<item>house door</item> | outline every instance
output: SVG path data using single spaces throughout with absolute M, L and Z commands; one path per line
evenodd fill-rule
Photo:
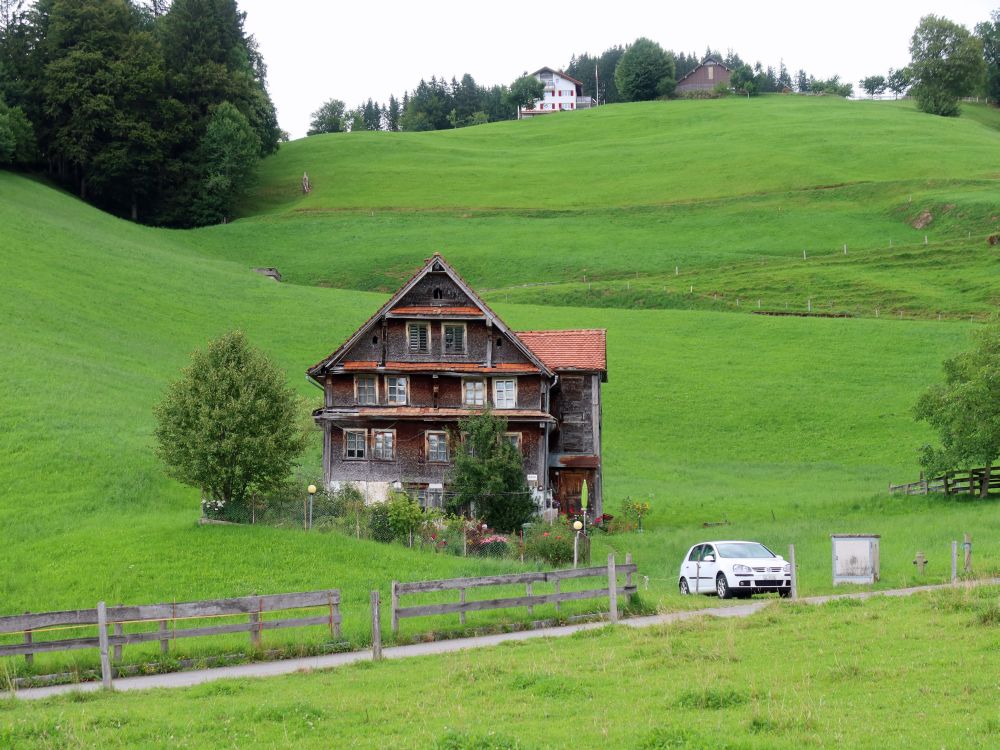
M 557 496 L 560 514 L 569 516 L 579 514 L 582 488 L 584 480 L 588 479 L 589 471 L 563 470 L 559 474 Z M 593 493 L 592 481 L 590 488 L 591 497 Z

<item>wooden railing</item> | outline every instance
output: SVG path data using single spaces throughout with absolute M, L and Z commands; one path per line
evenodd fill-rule
M 100 648 L 102 676 L 105 686 L 111 686 L 111 661 L 108 648 L 113 648 L 114 661 L 121 660 L 122 646 L 159 641 L 162 654 L 168 653 L 169 641 L 177 639 L 247 632 L 254 647 L 260 645 L 262 632 L 266 630 L 325 625 L 334 637 L 341 637 L 340 590 L 319 591 L 147 605 L 108 607 L 100 601 L 95 608 L 0 617 L 0 635 L 23 634 L 23 643 L 0 645 L 0 657 L 24 655 L 30 664 L 34 654 L 92 648 Z M 38 634 L 95 627 L 96 635 L 52 640 L 35 640 Z M 265 619 L 265 613 L 324 607 L 327 611 L 320 615 L 279 619 Z M 191 621 L 246 616 L 246 622 L 188 626 Z M 156 624 L 156 629 L 125 633 L 125 625 L 141 626 Z
M 391 590 L 392 630 L 395 635 L 399 631 L 399 619 L 446 614 L 458 614 L 460 623 L 465 625 L 467 612 L 511 608 L 527 607 L 529 615 L 537 605 L 555 604 L 558 613 L 560 602 L 575 601 L 607 597 L 609 601 L 609 619 L 614 622 L 618 619 L 617 596 L 631 597 L 637 590 L 631 578 L 637 570 L 629 552 L 624 565 L 617 566 L 613 554 L 609 555 L 607 566 L 479 577 L 435 580 L 401 583 L 393 580 Z M 430 604 L 402 607 L 400 603 L 401 596 L 442 591 L 458 591 L 459 602 Z M 525 596 L 467 600 L 466 591 L 485 587 L 525 585 Z M 567 591 L 560 591 L 562 581 L 599 577 L 607 581 L 601 588 Z M 533 589 L 534 584 L 554 584 L 554 593 L 534 594 Z M 618 585 L 618 575 L 625 575 L 624 586 Z
M 980 494 L 983 478 L 987 470 L 984 466 L 966 471 L 952 472 L 932 478 L 922 478 L 918 481 L 899 485 L 889 484 L 889 492 L 908 495 L 923 495 L 931 493 L 958 494 Z M 1000 472 L 993 466 L 987 479 L 989 491 L 1000 490 Z

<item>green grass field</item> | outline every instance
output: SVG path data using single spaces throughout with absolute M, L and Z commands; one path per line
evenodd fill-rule
M 686 101 L 614 106 L 566 117 L 494 124 L 450 132 L 337 134 L 294 141 L 265 163 L 249 217 L 229 225 L 185 234 L 185 239 L 203 253 L 249 265 L 275 265 L 293 283 L 391 292 L 430 253 L 441 250 L 480 288 L 504 288 L 504 299 L 549 304 L 712 309 L 720 298 L 752 297 L 772 306 L 806 309 L 811 298 L 872 317 L 876 308 L 926 316 L 984 314 L 1000 300 L 999 254 L 985 239 L 998 231 L 1000 195 L 993 155 L 1000 141 L 996 108 L 967 105 L 960 120 L 926 117 L 904 102 L 847 102 L 835 98 L 764 97 L 758 100 Z M 304 170 L 312 177 L 314 192 L 303 197 L 296 186 Z M 505 288 L 543 282 L 561 284 L 561 288 Z M 621 289 L 627 278 L 641 290 Z
M 406 660 L 361 664 L 329 671 L 265 679 L 218 682 L 183 690 L 83 695 L 24 705 L 0 700 L 0 744 L 12 747 L 247 747 L 251 746 L 426 748 L 494 750 L 589 747 L 660 749 L 743 748 L 994 748 L 1000 740 L 1000 717 L 996 700 L 1000 662 L 998 589 L 924 595 L 904 600 L 842 601 L 820 606 L 780 604 L 745 620 L 697 620 L 650 630 L 604 629 L 561 639 L 508 644 L 491 649 Z
M 956 121 L 925 117 L 905 105 L 775 98 L 753 101 L 691 102 L 613 107 L 569 117 L 429 134 L 359 134 L 296 141 L 267 163 L 251 216 L 225 226 L 186 232 L 142 228 L 107 216 L 39 182 L 0 172 L 0 254 L 5 266 L 4 357 L 0 363 L 0 529 L 0 614 L 91 606 L 97 601 L 139 603 L 337 587 L 344 590 L 345 637 L 365 643 L 367 592 L 393 580 L 482 574 L 518 564 L 460 559 L 291 529 L 197 526 L 198 493 L 167 479 L 152 453 L 152 406 L 195 348 L 228 329 L 241 328 L 279 364 L 305 399 L 318 400 L 303 371 L 338 345 L 429 252 L 441 250 L 515 328 L 607 327 L 610 380 L 605 391 L 605 489 L 612 514 L 625 496 L 653 501 L 645 533 L 595 538 L 594 557 L 634 552 L 647 605 L 671 609 L 710 603 L 679 598 L 673 584 L 682 552 L 702 538 L 755 537 L 781 551 L 796 543 L 804 594 L 831 591 L 829 533 L 882 533 L 882 588 L 918 582 L 911 560 L 919 549 L 932 561 L 923 582 L 946 580 L 950 540 L 974 534 L 977 574 L 1000 572 L 1000 519 L 995 500 L 889 497 L 887 483 L 916 480 L 918 447 L 933 436 L 910 415 L 917 394 L 940 377 L 940 361 L 969 345 L 970 316 L 984 317 L 998 302 L 997 253 L 983 239 L 995 230 L 997 127 L 989 109 Z M 51 718 L 64 713 L 65 744 L 100 744 L 113 716 L 140 709 L 153 728 L 169 720 L 165 702 L 103 697 L 93 722 L 86 703 L 57 702 L 40 709 L 0 708 L 0 726 L 18 741 L 53 744 Z M 818 676 L 786 725 L 752 701 L 735 709 L 736 727 L 764 726 L 749 746 L 764 747 L 858 739 L 826 711 L 810 725 L 807 705 L 819 706 L 827 689 Z M 367 680 L 358 690 L 421 694 L 440 705 L 442 693 L 382 668 L 352 672 Z M 758 297 L 766 308 L 848 309 L 860 319 L 794 319 L 731 314 L 755 308 Z M 871 626 L 884 638 L 928 611 L 924 605 L 883 605 Z M 813 628 L 842 627 L 820 615 L 800 631 L 797 607 L 777 617 L 795 644 L 820 637 Z M 613 735 L 615 746 L 637 746 L 662 729 L 666 748 L 678 721 Z M 37 661 L 36 668 L 91 667 L 97 655 L 79 652 Z M 720 738 L 730 715 L 713 714 L 687 746 Z M 606 634 L 599 650 L 612 665 L 634 635 Z M 390 745 L 443 737 L 445 728 L 430 720 L 418 734 L 394 734 Z M 936 704 L 925 736 L 944 745 L 946 712 Z M 823 669 L 827 655 L 811 666 L 793 652 L 769 670 Z M 276 284 L 248 271 L 250 265 L 277 265 L 292 283 Z M 705 625 L 706 636 L 736 642 L 744 625 Z M 661 707 L 655 682 L 637 703 L 643 718 Z M 532 658 L 568 661 L 571 648 L 539 646 Z M 303 168 L 312 174 L 316 190 L 304 200 L 293 193 Z M 531 722 L 524 746 L 547 746 L 543 724 Z M 186 737 L 190 747 L 218 744 L 207 726 Z M 176 701 L 225 696 L 227 687 L 177 695 Z M 256 739 L 266 744 L 285 722 L 262 722 Z M 295 678 L 319 691 L 340 674 Z M 249 711 L 252 691 L 237 686 L 230 701 Z M 307 475 L 318 467 L 319 435 L 304 462 Z M 917 728 L 886 736 L 899 747 L 916 737 Z M 995 631 L 969 629 L 973 650 Z M 928 672 L 899 672 L 907 680 L 943 673 L 933 664 Z M 926 209 L 934 218 L 925 229 L 910 226 Z M 888 687 L 878 693 L 887 710 L 898 704 Z M 496 722 L 522 721 L 494 706 Z M 993 726 L 978 708 L 971 727 Z M 446 672 L 452 680 L 466 668 L 459 659 Z M 900 655 L 921 653 L 915 643 L 901 643 Z M 142 737 L 138 722 L 118 736 Z M 426 628 L 448 629 L 455 623 L 427 621 Z M 184 645 L 180 656 L 213 649 Z M 615 680 L 631 680 L 624 661 Z M 497 621 L 477 614 L 470 626 Z

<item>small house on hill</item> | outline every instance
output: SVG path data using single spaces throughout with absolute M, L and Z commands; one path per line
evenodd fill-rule
M 483 301 L 439 254 L 435 254 L 362 326 L 326 358 L 307 370 L 308 377 L 324 390 L 324 404 L 312 414 L 323 432 L 324 480 L 332 490 L 351 483 L 372 503 L 385 499 L 393 488 L 408 491 L 426 507 L 440 507 L 447 492 L 460 420 L 489 408 L 508 421 L 507 437 L 521 453 L 526 480 L 542 510 L 550 507 L 568 515 L 580 512 L 582 483 L 587 482 L 593 515 L 602 514 L 601 384 L 607 382 L 606 335 L 604 329 L 513 331 Z
M 584 96 L 582 92 L 583 83 L 562 71 L 555 70 L 547 67 L 543 67 L 532 74 L 542 82 L 544 86 L 543 98 L 536 100 L 531 107 L 518 107 L 518 120 L 540 115 L 551 114 L 555 112 L 589 108 L 596 106 L 596 101 L 591 97 Z
M 732 70 L 721 62 L 712 57 L 707 57 L 704 61 L 677 82 L 676 93 L 682 93 L 688 91 L 713 90 L 720 82 L 728 86 L 732 75 Z

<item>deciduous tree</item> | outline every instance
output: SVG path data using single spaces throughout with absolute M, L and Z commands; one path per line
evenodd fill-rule
M 525 479 L 522 456 L 506 437 L 507 421 L 488 411 L 461 421 L 458 425 L 464 440 L 460 442 L 458 434 L 451 436 L 456 449 L 450 485 L 455 494 L 448 501 L 449 511 L 461 513 L 472 510 L 492 528 L 504 531 L 514 531 L 534 516 L 536 508 Z
M 193 210 L 198 223 L 205 224 L 225 222 L 232 216 L 238 202 L 254 181 L 259 158 L 259 139 L 244 115 L 232 104 L 225 102 L 214 109 L 198 151 L 197 161 L 201 175 L 199 192 L 195 199 Z
M 675 68 L 673 57 L 654 41 L 644 37 L 638 39 L 625 50 L 615 70 L 615 82 L 619 93 L 624 101 L 644 101 L 671 95 L 676 87 Z
M 985 466 L 987 470 L 979 494 L 984 497 L 988 492 L 989 470 L 1000 456 L 1000 321 L 995 320 L 975 334 L 975 347 L 944 362 L 944 382 L 931 387 L 922 394 L 915 407 L 915 417 L 931 425 L 938 433 L 940 446 L 925 445 L 922 451 L 921 462 L 927 472 L 935 474 L 954 470 Z
M 312 113 L 312 120 L 306 136 L 329 133 L 342 132 L 346 129 L 345 118 L 346 105 L 343 101 L 336 99 L 329 99 L 319 109 Z
M 959 99 L 973 93 L 983 80 L 984 67 L 982 42 L 962 26 L 942 17 L 929 15 L 922 18 L 911 39 L 910 48 L 912 59 L 910 66 L 914 81 L 913 94 L 920 109 L 928 113 L 946 116 L 956 116 L 959 112 Z
M 881 75 L 873 75 L 864 78 L 859 82 L 862 89 L 872 98 L 883 93 L 887 87 L 887 82 L 885 77 Z
M 986 68 L 986 96 L 995 103 L 1000 102 L 1000 9 L 992 11 L 990 21 L 977 24 L 976 33 L 982 41 L 983 46 L 984 60 Z
M 206 349 L 194 351 L 190 364 L 179 379 L 168 386 L 164 399 L 155 407 L 157 454 L 166 466 L 168 474 L 181 482 L 200 489 L 205 497 L 222 505 L 221 515 L 239 518 L 253 494 L 274 491 L 288 477 L 305 444 L 305 431 L 299 419 L 297 401 L 282 372 L 262 353 L 251 346 L 242 332 L 232 332 L 212 341 Z
M 530 108 L 536 100 L 543 98 L 544 92 L 544 83 L 533 75 L 524 74 L 511 84 L 507 99 L 508 106 L 515 112 L 520 108 Z

